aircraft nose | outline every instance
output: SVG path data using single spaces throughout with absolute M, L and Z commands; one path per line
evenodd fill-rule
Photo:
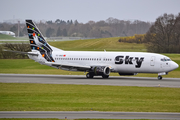
M 172 69 L 176 69 L 180 66 L 176 63 L 174 62 L 171 64 L 172 68 Z

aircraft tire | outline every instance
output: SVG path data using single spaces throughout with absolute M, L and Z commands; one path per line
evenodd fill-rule
M 88 73 L 86 74 L 86 78 L 93 78 L 94 76 L 92 74 Z
M 160 80 L 162 79 L 162 76 L 159 76 L 157 77 L 159 81 Z
M 105 78 L 109 78 L 109 75 L 102 75 L 102 78 L 107 79 Z

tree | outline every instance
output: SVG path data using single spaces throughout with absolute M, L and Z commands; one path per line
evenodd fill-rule
M 71 19 L 70 24 L 73 24 L 73 21 Z
M 65 21 L 60 19 L 56 19 L 54 23 L 52 20 L 45 21 L 47 20 L 42 20 L 38 23 L 36 23 L 37 26 L 43 35 L 48 35 L 49 37 L 48 33 L 46 34 L 48 28 L 50 28 L 54 29 L 54 33 L 53 33 L 50 35 L 54 37 L 59 34 L 57 34 L 57 33 L 59 26 L 61 29 L 61 37 L 63 34 L 63 29 L 66 29 L 68 36 L 87 37 L 108 37 L 113 36 L 111 37 L 124 36 L 134 36 L 134 34 L 144 34 L 148 31 L 152 24 L 150 23 L 140 21 L 136 22 L 121 20 L 119 20 L 114 18 L 110 18 L 104 21 L 105 20 L 103 20 L 95 22 L 96 21 L 90 21 L 84 24 L 82 23 L 80 23 L 76 20 L 69 20 Z M 0 30 L 5 31 L 10 31 L 10 29 L 17 34 L 18 30 L 17 31 L 18 26 L 17 23 L 15 24 L 4 23 L 0 23 Z M 20 35 L 27 35 L 26 25 L 23 23 L 24 24 L 20 24 L 20 28 L 19 33 L 23 33 Z
M 61 23 L 60 22 L 60 19 L 58 19 L 54 22 L 57 24 Z
M 65 29 L 63 29 L 63 36 L 67 36 L 67 30 Z
M 48 21 L 45 23 L 49 24 L 53 24 L 52 20 Z
M 153 24 L 147 33 L 145 37 L 145 41 L 147 42 L 147 45 L 146 45 L 149 52 L 153 52 L 168 53 L 179 53 L 180 51 L 180 12 L 178 16 L 174 16 L 173 14 L 164 14 L 164 15 L 157 18 L 154 25 Z
M 75 26 L 77 26 L 79 24 L 77 20 L 74 21 Z
M 46 37 L 50 37 L 54 31 L 55 30 L 49 27 L 46 31 Z
M 10 28 L 10 31 L 15 32 L 17 31 L 17 28 L 15 24 L 14 26 Z
M 68 21 L 67 19 L 67 25 L 71 24 L 70 23 L 69 19 Z
M 23 37 L 25 35 L 27 34 L 27 27 L 25 25 L 21 32 Z
M 56 36 L 62 36 L 62 32 L 60 28 L 60 26 L 57 31 Z

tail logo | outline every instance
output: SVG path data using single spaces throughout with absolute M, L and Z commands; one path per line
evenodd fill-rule
M 30 42 L 31 48 L 33 50 L 37 50 L 41 53 L 42 57 L 43 57 L 49 62 L 54 62 L 54 59 L 52 57 L 52 51 L 53 51 L 42 35 L 41 33 L 36 26 L 32 20 L 26 20 L 27 30 Z

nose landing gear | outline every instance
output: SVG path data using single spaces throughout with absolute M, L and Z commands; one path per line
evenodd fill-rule
M 157 78 L 159 79 L 157 80 L 161 80 L 162 78 L 162 76 L 160 74 Z
M 95 76 L 103 76 L 101 77 L 105 79 L 110 77 L 108 76 L 110 75 L 103 75 L 105 74 L 100 75 L 96 75 L 92 72 L 90 72 L 86 74 L 86 78 L 89 78 L 87 79 L 92 78 Z
M 162 78 L 161 74 L 162 75 L 167 75 L 169 73 L 167 72 L 161 72 L 163 73 L 158 73 L 158 78 L 157 76 L 158 80 L 161 80 Z

